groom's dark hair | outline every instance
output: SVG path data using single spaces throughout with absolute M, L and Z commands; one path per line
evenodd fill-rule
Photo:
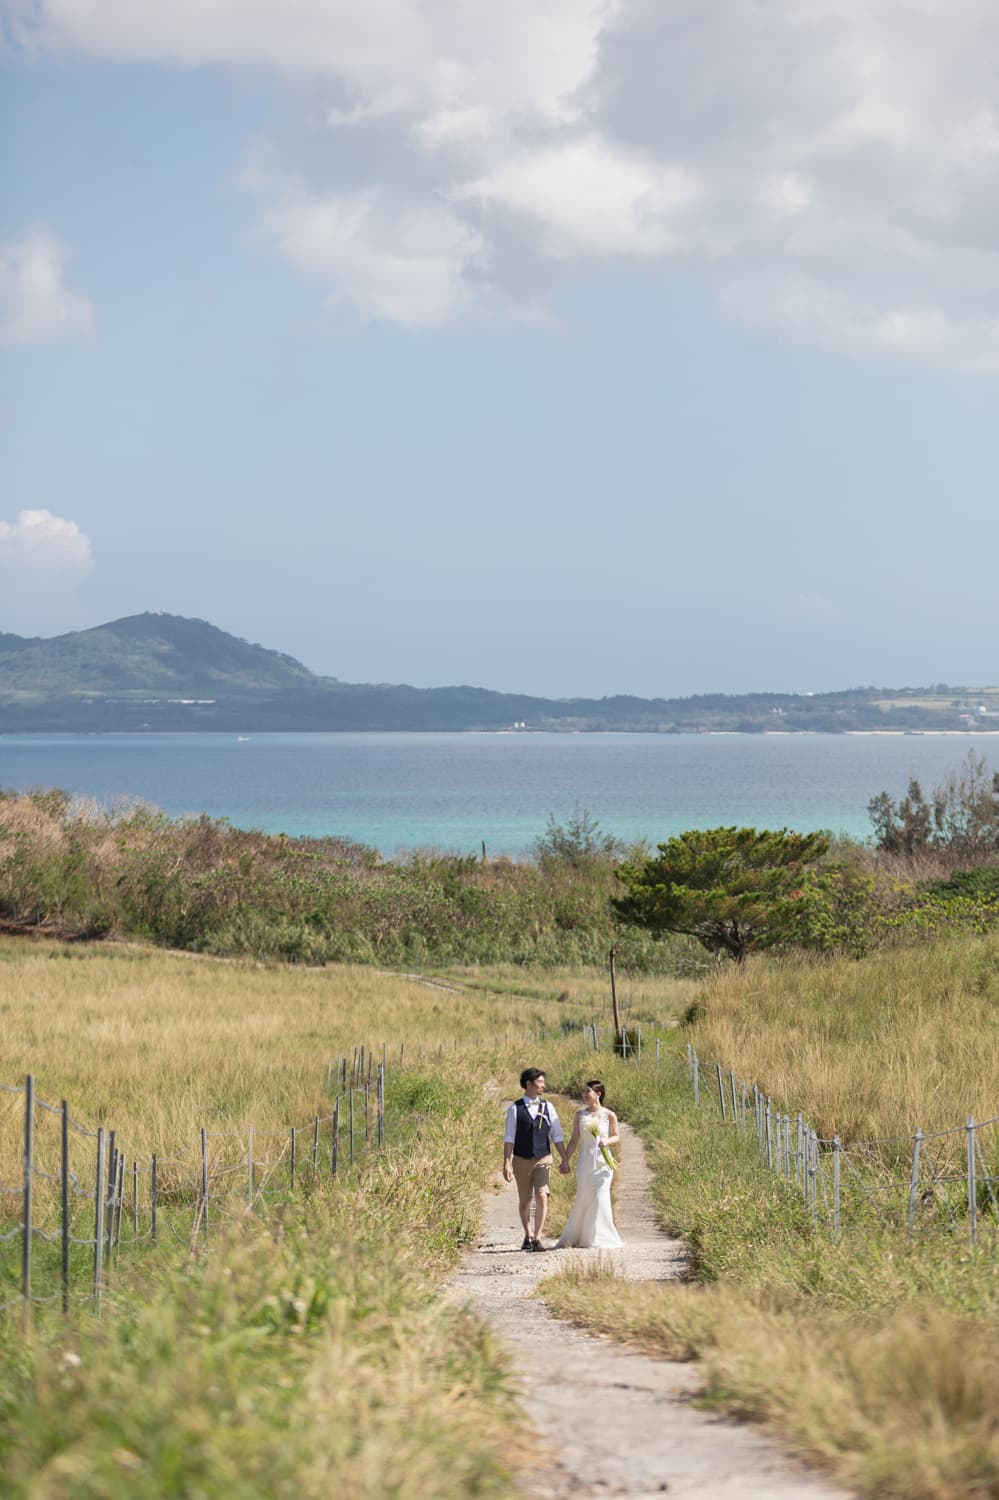
M 524 1068 L 520 1076 L 520 1085 L 522 1089 L 529 1083 L 535 1082 L 539 1077 L 546 1076 L 544 1069 L 534 1067 Z

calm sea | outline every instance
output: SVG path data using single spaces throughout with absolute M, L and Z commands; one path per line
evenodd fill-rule
M 578 807 L 587 809 L 608 833 L 656 842 L 689 828 L 729 824 L 817 829 L 868 837 L 867 801 L 883 789 L 900 796 L 913 775 L 929 790 L 959 768 L 972 748 L 999 769 L 999 739 L 994 735 L 834 735 L 448 734 L 229 734 L 0 737 L 0 788 L 56 787 L 109 802 L 125 794 L 150 801 L 172 815 L 204 812 L 242 827 L 294 834 L 345 835 L 390 853 L 429 846 L 478 854 L 484 841 L 490 854 L 523 852 L 543 832 L 550 813 L 563 822 Z

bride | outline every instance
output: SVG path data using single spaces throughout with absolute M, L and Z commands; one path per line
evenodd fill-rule
M 605 1088 L 600 1080 L 590 1080 L 583 1088 L 584 1105 L 575 1115 L 571 1137 L 561 1170 L 567 1173 L 572 1155 L 580 1147 L 577 1169 L 577 1190 L 572 1210 L 556 1248 L 575 1247 L 605 1249 L 622 1249 L 623 1243 L 614 1225 L 611 1202 L 611 1181 L 614 1170 L 605 1162 L 600 1145 L 610 1147 L 619 1141 L 618 1121 L 614 1112 L 604 1107 Z

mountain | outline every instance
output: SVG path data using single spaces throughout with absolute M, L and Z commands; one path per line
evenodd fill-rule
M 404 685 L 353 684 L 315 674 L 292 657 L 237 638 L 204 621 L 165 614 L 146 613 L 45 640 L 0 633 L 0 733 L 151 731 L 382 730 L 630 730 L 654 732 L 802 730 L 999 728 L 999 689 L 857 689 L 818 695 L 769 694 L 705 695 L 682 699 L 643 699 L 632 696 L 554 700 L 465 686 L 420 689 Z

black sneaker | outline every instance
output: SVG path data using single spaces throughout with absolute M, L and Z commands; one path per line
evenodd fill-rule
M 542 1252 L 547 1253 L 547 1248 L 542 1243 L 540 1239 L 535 1239 L 532 1241 L 531 1248 L 536 1252 Z
M 520 1248 L 523 1251 L 532 1251 L 535 1247 L 535 1242 L 528 1236 L 526 1235 Z

